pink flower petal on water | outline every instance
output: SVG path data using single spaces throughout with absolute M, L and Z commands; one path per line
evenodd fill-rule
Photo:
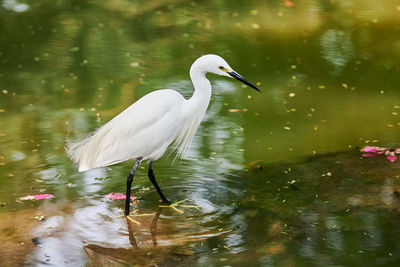
M 387 159 L 392 162 L 396 161 L 397 159 L 397 157 L 394 152 L 392 152 L 387 155 Z
M 367 146 L 365 147 L 360 151 L 370 153 L 376 153 L 376 152 L 385 150 L 385 148 L 382 148 L 374 146 Z
M 121 193 L 110 193 L 104 196 L 108 198 L 110 199 L 117 200 L 119 200 L 126 199 L 126 195 Z M 132 196 L 130 196 L 130 199 L 134 199 L 134 197 Z
M 27 200 L 35 200 L 46 199 L 54 197 L 54 195 L 50 194 L 40 194 L 36 195 L 30 195 L 22 197 L 21 196 L 18 200 L 22 201 Z
M 376 147 L 370 146 L 366 146 L 368 147 L 365 147 L 360 151 L 365 152 L 373 152 L 373 153 L 377 151 Z
M 32 196 L 36 198 L 34 199 L 45 199 L 52 198 L 55 196 L 51 194 L 37 194 L 39 195 L 34 195 Z

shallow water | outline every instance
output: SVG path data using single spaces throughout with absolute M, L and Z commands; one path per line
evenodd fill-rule
M 396 1 L 251 1 L 243 2 L 117 1 L 101 3 L 90 1 L 19 2 L 0 1 L 0 251 L 0 261 L 5 265 L 99 266 L 103 265 L 174 266 L 178 265 L 239 266 L 246 264 L 257 266 L 393 266 L 400 261 L 399 213 L 400 172 L 398 162 L 390 163 L 384 156 L 362 159 L 357 148 L 366 145 L 399 147 L 400 121 L 399 65 L 400 2 Z M 205 119 L 197 133 L 191 149 L 183 159 L 173 162 L 173 157 L 167 155 L 154 163 L 157 180 L 167 197 L 174 201 L 189 199 L 186 203 L 199 208 L 180 208 L 184 213 L 159 207 L 159 197 L 146 176 L 147 163 L 143 164 L 134 180 L 132 193 L 139 199 L 133 203 L 136 224 L 123 217 L 123 201 L 114 201 L 103 197 L 110 192 L 124 192 L 125 180 L 133 161 L 82 173 L 66 158 L 64 148 L 66 139 L 84 135 L 107 121 L 142 96 L 155 89 L 174 88 L 187 97 L 193 93 L 187 70 L 197 57 L 207 53 L 215 53 L 224 57 L 235 70 L 260 87 L 262 95 L 230 79 L 208 75 L 213 84 L 213 96 Z M 54 194 L 53 199 L 33 201 L 16 201 L 19 197 L 41 193 Z

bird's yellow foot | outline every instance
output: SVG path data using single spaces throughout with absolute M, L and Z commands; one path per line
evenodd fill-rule
M 152 216 L 155 214 L 137 214 L 135 213 L 134 215 L 134 212 L 137 212 L 135 211 L 133 212 L 132 212 L 127 216 L 125 217 L 129 220 L 134 223 L 138 225 L 141 225 L 141 223 L 131 217 L 139 217 L 148 216 Z
M 185 199 L 171 204 L 169 205 L 161 205 L 158 207 L 165 208 L 170 208 L 174 210 L 179 213 L 183 214 L 185 212 L 181 210 L 176 207 L 185 208 L 193 208 L 200 209 L 200 207 L 196 205 L 183 205 L 181 204 L 189 200 L 189 198 Z

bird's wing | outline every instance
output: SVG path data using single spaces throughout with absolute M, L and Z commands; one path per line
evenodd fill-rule
M 181 109 L 185 100 L 179 93 L 173 90 L 166 89 L 153 92 L 141 98 L 107 123 L 85 138 L 76 142 L 72 142 L 68 145 L 67 150 L 68 154 L 72 160 L 79 164 L 79 170 L 81 171 L 113 164 L 137 157 L 152 158 L 161 156 L 175 138 L 179 129 Z

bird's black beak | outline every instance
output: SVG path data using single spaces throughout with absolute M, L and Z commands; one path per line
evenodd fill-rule
M 227 71 L 228 74 L 232 77 L 240 81 L 256 90 L 261 93 L 261 91 L 254 85 L 248 81 L 243 77 L 241 75 L 234 71 Z

